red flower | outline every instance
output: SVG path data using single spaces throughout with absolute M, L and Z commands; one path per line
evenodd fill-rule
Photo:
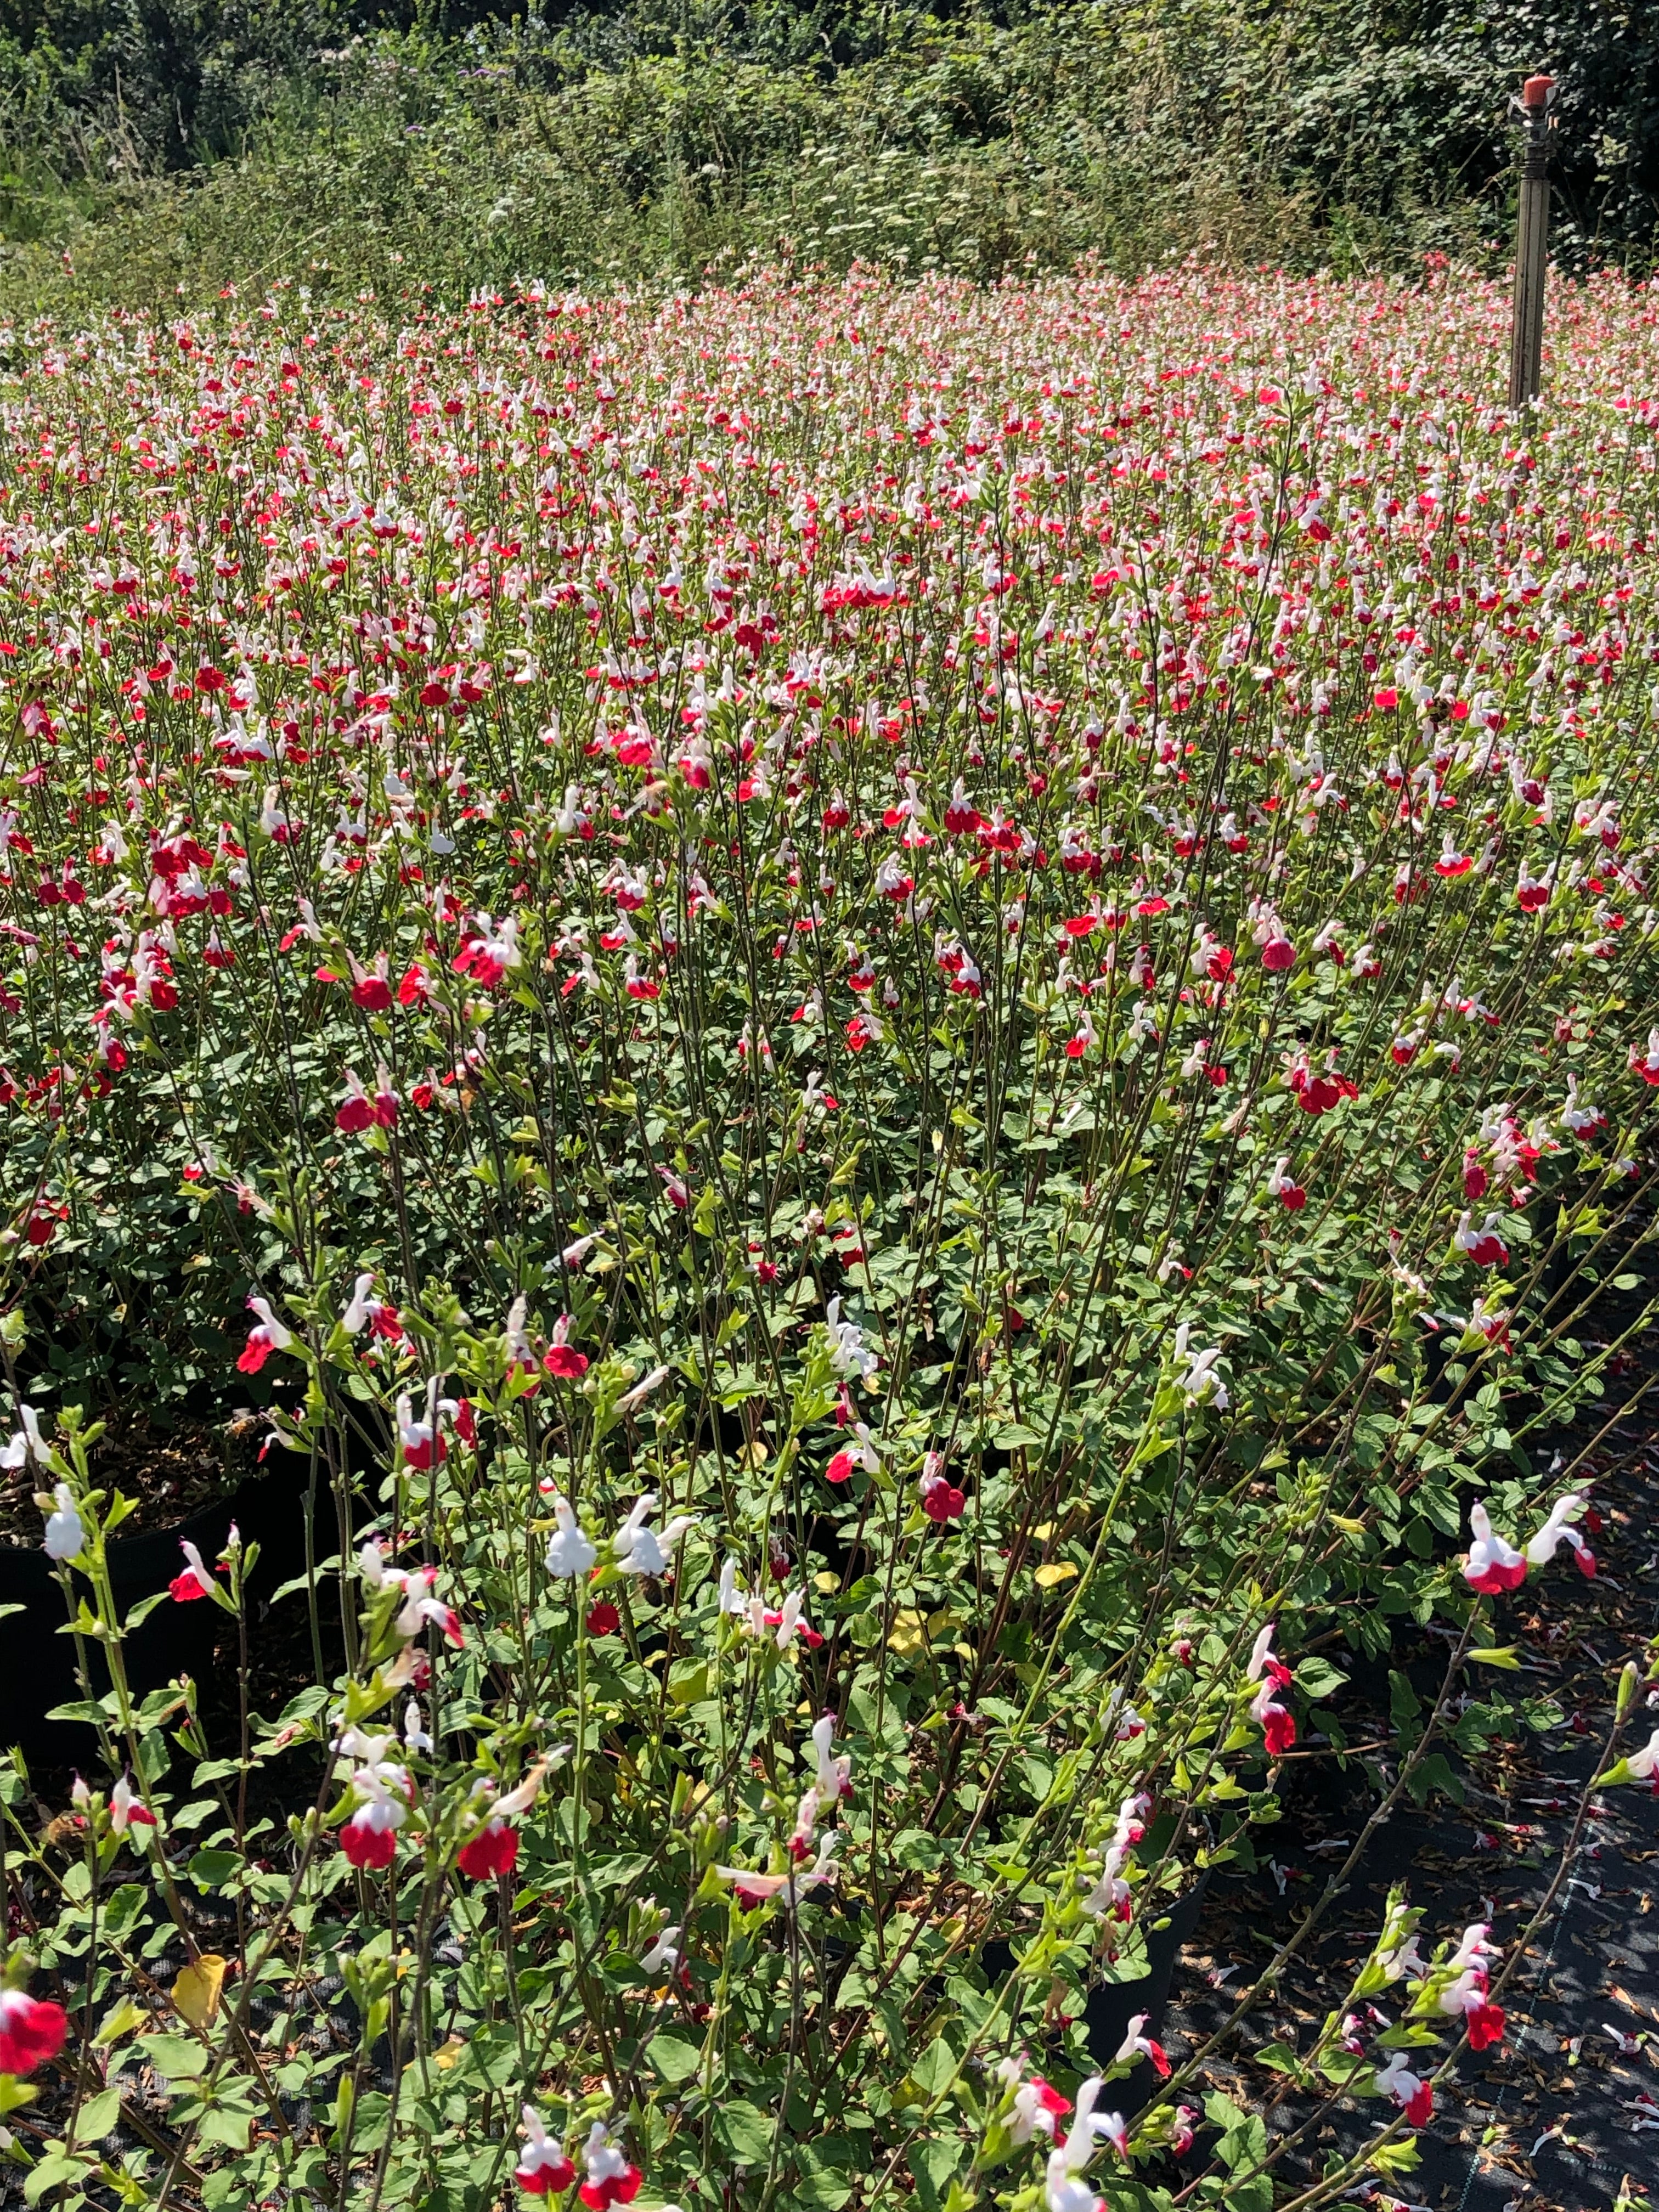
M 1270 1703 L 1265 1707 L 1261 1717 L 1266 1747 L 1270 1758 L 1279 1758 L 1294 1746 L 1297 1740 L 1297 1729 L 1294 1717 L 1287 1709 Z
M 1272 972 L 1285 972 L 1294 965 L 1297 957 L 1295 945 L 1288 939 L 1276 938 L 1269 940 L 1262 949 L 1263 965 Z
M 580 1379 L 586 1371 L 589 1364 L 588 1357 L 566 1344 L 554 1344 L 547 1350 L 542 1364 L 546 1372 L 552 1376 L 570 1379 Z
M 965 1493 L 941 1476 L 922 1486 L 921 1500 L 925 1514 L 934 1522 L 942 1524 L 961 1516 L 965 1510 Z
M 610 1601 L 602 1600 L 592 1606 L 586 1615 L 586 1625 L 588 1634 L 596 1638 L 611 1635 L 617 1632 L 620 1625 L 620 1614 L 616 1606 Z
M 592 2181 L 584 2184 L 580 2192 L 581 2202 L 593 2212 L 605 2212 L 612 2204 L 630 2203 L 637 2194 L 642 2182 L 641 2170 L 630 2163 L 621 2172 L 597 2182 Z
M 458 1856 L 458 1866 L 462 1873 L 478 1881 L 512 1874 L 516 1865 L 519 1846 L 518 1832 L 503 1821 L 494 1820 L 461 1848 Z
M 1421 2129 L 1433 2115 L 1433 2097 L 1431 2083 L 1422 2081 L 1404 2106 L 1407 2119 L 1413 2128 Z
M 1471 1588 L 1485 1595 L 1498 1595 L 1520 1587 L 1526 1578 L 1526 1565 L 1524 1559 L 1514 1566 L 1494 1562 L 1474 1576 L 1466 1577 Z
M 382 1869 L 391 1865 L 396 1851 L 396 1830 L 391 1826 L 377 1827 L 371 1826 L 359 1815 L 354 1815 L 341 1831 L 341 1848 L 350 1863 L 359 1869 Z
M 533 2165 L 522 2165 L 515 2169 L 514 2180 L 521 2191 L 534 2196 L 562 2194 L 575 2179 L 576 2168 L 568 2158 L 559 2157 Z
M 1479 2051 L 1501 2041 L 1504 2033 L 1505 2014 L 1503 2007 L 1484 2001 L 1467 2011 L 1466 2019 L 1470 2046 L 1473 2051 Z
M 49 2000 L 36 2000 L 20 1990 L 0 1990 L 0 2073 L 23 2076 L 56 2057 L 64 2046 L 67 2033 L 67 2017 L 63 2007 Z

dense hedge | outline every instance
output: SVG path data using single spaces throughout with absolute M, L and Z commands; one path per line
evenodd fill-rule
M 1065 267 L 1087 252 L 1124 268 L 1192 251 L 1353 269 L 1408 264 L 1428 250 L 1493 264 L 1507 253 L 1515 154 L 1504 102 L 1523 70 L 1548 66 L 1562 82 L 1556 246 L 1565 266 L 1649 266 L 1659 183 L 1659 30 L 1600 5 L 1310 0 L 1241 8 L 1223 0 L 1085 0 L 1084 5 L 927 11 L 823 0 L 810 9 L 685 4 L 514 17 L 483 9 L 238 0 L 6 1 L 0 8 L 0 213 L 11 303 L 62 295 L 64 252 L 83 291 L 154 298 L 314 264 L 316 282 L 405 287 L 415 275 L 452 296 L 529 271 L 680 277 L 752 255 L 990 273 L 1028 260 Z

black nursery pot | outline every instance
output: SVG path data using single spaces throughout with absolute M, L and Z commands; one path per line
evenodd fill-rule
M 1110 2064 L 1125 2038 L 1130 2020 L 1139 2014 L 1147 2015 L 1143 2033 L 1154 2040 L 1159 2038 L 1168 2005 L 1175 1966 L 1182 1948 L 1194 1935 L 1209 1880 L 1208 1869 L 1166 1914 L 1166 1924 L 1146 1930 L 1148 1972 L 1137 1979 L 1099 1984 L 1088 1993 L 1084 2013 L 1091 2059 L 1103 2069 Z M 1149 2100 L 1158 2082 L 1150 2061 L 1143 2058 L 1132 2073 L 1111 2089 L 1110 2103 L 1131 2115 Z
M 75 1640 L 63 1631 L 66 1608 L 57 1571 L 42 1547 L 0 1547 L 0 1603 L 24 1608 L 0 1618 L 0 1746 L 17 1747 L 32 1763 L 52 1765 L 84 1764 L 94 1742 L 89 1723 L 47 1718 L 56 1707 L 80 1699 Z M 109 1540 L 108 1559 L 114 1595 L 124 1613 L 142 1599 L 163 1590 L 185 1565 L 180 1539 L 191 1540 L 210 1565 L 222 1548 L 234 1521 L 246 1543 L 258 1541 L 261 1553 L 247 1587 L 256 1600 L 304 1569 L 307 1471 L 286 1454 L 286 1466 L 245 1481 L 234 1492 L 166 1528 Z M 220 1607 L 204 1601 L 161 1603 L 125 1641 L 123 1650 L 129 1686 L 139 1698 L 185 1673 L 200 1680 L 214 1665 L 216 1644 L 227 1624 Z M 98 1646 L 88 1644 L 94 1695 L 109 1686 Z

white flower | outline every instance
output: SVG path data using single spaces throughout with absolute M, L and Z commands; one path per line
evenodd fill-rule
M 617 1401 L 617 1411 L 630 1414 L 666 1379 L 671 1370 L 667 1366 L 659 1365 L 649 1372 L 641 1381 L 635 1384 Z
M 78 1514 L 71 1492 L 66 1484 L 60 1483 L 54 1487 L 55 1510 L 46 1520 L 43 1545 L 49 1557 L 55 1561 L 71 1561 L 82 1555 L 86 1541 L 84 1527 Z
M 557 1530 L 549 1543 L 545 1563 L 550 1572 L 559 1578 L 574 1578 L 587 1575 L 597 1562 L 598 1552 L 583 1531 L 568 1499 L 562 1494 L 556 1494 L 553 1502 Z
M 833 1758 L 834 1717 L 827 1714 L 815 1723 L 811 1732 L 816 1758 L 816 1787 L 820 1796 L 832 1803 L 849 1792 L 851 1754 Z
M 1218 1345 L 1199 1351 L 1188 1350 L 1189 1322 L 1178 1325 L 1174 1341 L 1174 1357 L 1181 1371 L 1175 1376 L 1189 1405 L 1207 1400 L 1219 1412 L 1225 1412 L 1231 1401 L 1222 1377 L 1213 1370 L 1222 1354 Z
M 659 1502 L 655 1493 L 647 1492 L 641 1496 L 612 1540 L 612 1557 L 621 1572 L 655 1577 L 666 1572 L 669 1550 L 694 1524 L 692 1516 L 680 1516 L 668 1522 L 659 1534 L 647 1523 Z
M 832 1299 L 826 1310 L 825 1326 L 830 1340 L 832 1370 L 841 1378 L 863 1378 L 874 1372 L 879 1364 L 876 1355 L 864 1346 L 861 1329 L 854 1323 L 840 1319 L 840 1297 Z
M 738 1589 L 737 1581 L 738 1568 L 736 1559 L 728 1556 L 722 1565 L 718 1586 L 718 1610 L 722 1613 L 742 1617 L 748 1612 L 749 1601 L 745 1595 Z
M 663 1928 L 640 1960 L 641 1968 L 649 1974 L 663 1970 L 672 1973 L 678 1965 L 680 1955 L 676 1942 L 682 1931 L 680 1925 L 669 1925 Z
M 1097 2113 L 1093 2110 L 1103 2085 L 1101 2075 L 1091 2076 L 1079 2088 L 1072 2126 L 1065 2140 L 1048 2156 L 1045 2191 L 1048 2212 L 1092 2212 L 1097 2201 L 1093 2191 L 1078 2178 L 1093 2154 L 1097 2137 L 1111 2142 L 1122 2155 L 1127 2152 L 1127 2132 L 1124 2118 L 1117 2112 Z

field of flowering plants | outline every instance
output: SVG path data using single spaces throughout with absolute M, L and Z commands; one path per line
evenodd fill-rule
M 1099 1990 L 1146 1975 L 1149 1942 L 1213 1866 L 1255 1867 L 1288 1759 L 1344 1751 L 1344 1692 L 1407 1623 L 1446 1630 L 1445 1686 L 1369 1773 L 1376 1821 L 1450 1782 L 1459 1748 L 1516 1726 L 1507 1592 L 1594 1565 L 1595 1508 L 1553 1446 L 1640 1326 L 1659 1049 L 1659 420 L 1653 295 L 1607 281 L 1559 296 L 1548 404 L 1518 426 L 1498 405 L 1508 298 L 1455 276 L 1352 287 L 1181 271 L 1139 284 L 752 286 L 656 304 L 524 293 L 453 314 L 226 301 L 214 321 L 9 331 L 0 392 L 0 1282 L 10 1534 L 54 1561 L 81 1672 L 79 1778 L 7 1771 L 9 1953 L 0 2009 L 5 2154 L 30 2204 L 489 2208 L 520 2202 L 1047 2212 L 1322 2204 L 1399 2173 L 1464 2050 L 1498 2050 L 1526 1928 L 1448 1927 L 1402 1893 L 1310 2045 L 1271 2062 L 1305 2094 L 1365 2110 L 1366 2147 L 1319 2170 L 1297 2129 L 1205 2087 L 1203 2049 L 1172 2066 L 1144 2014 L 1102 2034 Z M 135 1424 L 224 1423 L 249 1405 L 308 1522 L 307 1570 L 278 1595 L 237 1537 L 128 1605 L 111 1565 L 144 1476 L 108 1457 Z M 125 1653 L 151 1607 L 219 1613 L 230 1701 L 129 1675 Z M 1598 1771 L 1605 1784 L 1655 1772 L 1635 1650 Z M 1248 2052 L 1253 2004 L 1342 1883 L 1344 1866 L 1221 2032 Z M 286 1620 L 303 1659 L 262 1699 L 248 1656 Z

